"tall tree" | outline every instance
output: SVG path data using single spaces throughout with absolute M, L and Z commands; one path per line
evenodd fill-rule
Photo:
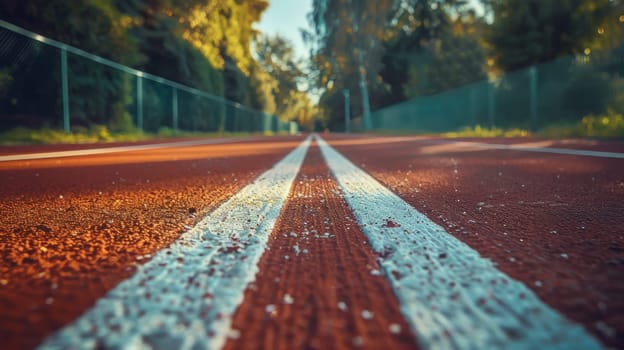
M 133 66 L 143 61 L 135 41 L 128 33 L 128 28 L 133 25 L 132 17 L 125 14 L 116 7 L 113 1 L 78 0 L 70 2 L 32 0 L 34 1 L 8 1 L 0 3 L 0 13 L 5 20 L 52 38 L 81 48 L 109 59 Z M 16 63 L 4 61 L 11 55 L 3 57 L 1 65 L 7 67 L 12 77 L 8 94 L 0 103 L 0 107 L 3 111 L 3 126 L 15 126 L 11 113 L 27 115 L 32 127 L 57 126 L 60 120 L 60 94 L 58 94 L 60 84 L 58 51 L 41 45 L 25 45 L 29 47 L 21 52 L 22 60 Z M 114 128 L 126 128 L 131 126 L 131 121 L 126 109 L 131 101 L 128 97 L 131 91 L 128 78 L 106 67 L 69 54 L 70 93 L 72 97 L 70 106 L 74 125 L 88 126 L 92 123 L 107 124 Z M 14 44 L 25 39 L 21 38 L 9 41 Z
M 383 57 L 384 68 L 381 74 L 390 89 L 384 100 L 384 105 L 397 103 L 414 96 L 433 94 L 485 78 L 485 52 L 478 38 L 481 19 L 477 18 L 475 12 L 467 5 L 466 1 L 450 0 L 403 0 L 397 10 L 392 21 L 393 25 L 384 43 L 386 51 Z
M 250 78 L 251 70 L 255 64 L 250 45 L 257 32 L 252 28 L 268 5 L 266 0 L 226 0 L 222 1 L 202 0 L 78 0 L 72 1 L 50 0 L 15 1 L 9 0 L 0 3 L 0 15 L 3 19 L 52 38 L 127 65 L 220 95 L 244 104 L 251 104 L 255 98 L 256 91 Z M 69 56 L 72 124 L 116 124 L 128 127 L 130 121 L 128 111 L 133 99 L 130 77 L 85 59 Z M 58 74 L 50 74 L 51 78 L 41 83 L 34 89 L 26 84 L 36 76 L 39 81 L 46 71 L 59 72 L 49 67 L 58 64 L 58 59 L 51 60 L 37 52 L 46 52 L 45 48 L 35 45 L 29 52 L 33 62 L 30 66 L 8 67 L 3 60 L 0 67 L 3 94 L 0 105 L 3 110 L 25 113 L 39 118 L 60 105 L 59 96 L 49 92 L 58 90 Z M 158 92 L 156 85 L 145 83 L 145 99 L 149 99 L 149 106 L 163 104 L 163 96 L 171 92 Z M 31 95 L 37 95 L 38 100 L 48 102 L 37 105 L 28 102 Z M 169 113 L 170 109 L 163 105 L 159 109 L 162 115 Z M 59 120 L 58 116 L 45 116 L 51 120 Z
M 258 60 L 258 64 L 269 75 L 276 81 L 272 86 L 272 94 L 275 101 L 279 101 L 276 105 L 275 114 L 283 120 L 292 120 L 296 115 L 298 109 L 302 108 L 304 101 L 307 96 L 303 91 L 300 91 L 299 86 L 304 78 L 304 74 L 300 67 L 300 63 L 296 61 L 292 44 L 286 39 L 278 35 L 271 37 L 265 36 L 261 36 L 256 43 Z
M 368 111 L 369 93 L 381 87 L 381 80 L 377 78 L 381 67 L 381 57 L 383 50 L 381 43 L 384 36 L 388 17 L 396 4 L 391 0 L 374 1 L 348 0 L 313 0 L 313 10 L 310 16 L 314 31 L 313 35 L 314 40 L 312 60 L 318 67 L 318 73 L 316 83 L 322 90 L 323 94 L 336 95 L 342 95 L 341 89 L 350 89 L 354 107 L 354 114 L 366 115 Z M 335 99 L 321 98 L 321 103 L 326 112 L 332 115 L 332 120 L 336 121 L 336 126 L 342 119 L 342 107 L 324 102 Z
M 607 44 L 610 45 L 618 41 L 617 32 L 622 32 L 621 23 L 618 27 L 617 9 L 622 9 L 622 0 L 489 0 L 493 15 L 493 20 L 488 37 L 488 41 L 491 47 L 496 65 L 505 71 L 521 68 L 533 64 L 547 61 L 566 54 L 583 53 L 585 49 Z M 614 38 L 610 43 L 606 42 L 605 37 Z

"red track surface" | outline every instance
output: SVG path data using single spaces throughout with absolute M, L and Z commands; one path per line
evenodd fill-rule
M 0 268 L 0 337 L 4 349 L 32 348 L 51 332 L 77 317 L 107 291 L 132 274 L 134 268 L 151 254 L 168 245 L 183 231 L 280 159 L 300 142 L 301 137 L 264 139 L 264 141 L 121 153 L 86 157 L 76 157 L 0 163 L 0 253 L 2 257 Z
M 75 318 L 121 280 L 131 275 L 136 265 L 177 238 L 180 233 L 280 159 L 300 142 L 301 137 L 123 153 L 96 156 L 0 163 L 0 336 L 3 348 L 32 348 L 51 332 Z M 433 138 L 406 140 L 329 135 L 324 137 L 340 152 L 452 234 L 498 264 L 499 269 L 530 287 L 547 304 L 585 327 L 609 346 L 624 347 L 624 160 L 502 150 L 465 150 Z M 369 274 L 377 264 L 343 199 L 336 195 L 336 186 L 315 147 L 311 148 L 259 266 L 260 272 L 234 318 L 234 328 L 241 330 L 241 338 L 229 341 L 226 348 L 354 347 L 358 345 L 394 348 L 416 344 L 403 319 L 398 316 L 397 303 L 383 277 Z M 540 146 L 624 152 L 624 144 L 616 142 L 569 141 Z M 302 231 L 323 233 L 327 226 L 336 238 L 303 238 Z M 0 148 L 0 154 L 49 150 L 38 148 Z M 387 331 L 389 323 L 398 323 L 403 331 L 397 335 Z M 486 141 L 492 143 L 526 143 L 526 139 Z M 296 244 L 309 253 L 297 255 L 292 246 Z M 362 319 L 363 309 L 373 312 L 373 319 Z M 346 312 L 337 307 L 343 299 L 348 308 Z M 267 305 L 275 305 L 275 312 L 267 313 Z M 286 292 L 293 303 L 283 303 Z
M 330 144 L 405 200 L 456 237 L 496 263 L 499 269 L 528 286 L 544 301 L 571 319 L 580 323 L 610 346 L 624 347 L 624 167 L 624 159 L 614 159 L 501 150 L 479 150 L 465 151 L 438 140 L 420 140 L 409 142 L 381 142 L 359 137 L 330 137 Z M 592 144 L 589 148 L 609 151 L 624 152 L 624 143 L 612 143 L 603 145 Z M 587 141 L 565 143 L 568 148 L 587 149 Z M 507 140 L 494 140 L 489 143 L 502 143 Z
M 268 248 L 260 262 L 257 280 L 246 292 L 245 300 L 234 317 L 233 328 L 241 331 L 240 340 L 230 340 L 224 349 L 299 349 L 303 348 L 326 349 L 347 349 L 357 347 L 369 349 L 377 349 L 385 347 L 392 349 L 412 349 L 416 347 L 416 342 L 400 312 L 398 303 L 387 281 L 380 274 L 376 256 L 366 243 L 366 238 L 360 230 L 347 204 L 339 194 L 339 190 L 317 147 L 313 146 L 309 151 L 271 238 Z M 392 324 L 400 326 L 401 331 L 394 334 L 389 331 Z M 267 312 L 267 305 L 274 305 L 274 311 Z

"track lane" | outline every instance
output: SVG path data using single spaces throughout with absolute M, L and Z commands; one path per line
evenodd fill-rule
M 259 262 L 257 279 L 246 289 L 245 298 L 233 318 L 232 331 L 234 335 L 226 344 L 225 350 L 238 349 L 416 349 L 417 343 L 399 309 L 399 304 L 389 284 L 380 271 L 379 256 L 373 252 L 322 157 L 317 145 L 312 145 L 268 243 L 267 250 Z
M 0 252 L 3 262 L 0 266 L 0 307 L 4 311 L 0 323 L 0 334 L 4 348 L 31 348 L 52 331 L 72 320 L 120 281 L 133 274 L 137 265 L 150 258 L 152 254 L 166 246 L 206 214 L 280 159 L 301 141 L 301 137 L 277 137 L 244 143 L 199 146 L 175 150 L 155 150 L 83 157 L 0 163 Z
M 221 347 L 228 333 L 231 315 L 243 298 L 244 287 L 254 279 L 257 263 L 265 248 L 267 238 L 271 232 L 309 146 L 309 139 L 305 139 L 297 148 L 226 201 L 164 249 L 158 252 L 131 277 L 121 283 L 99 300 L 96 305 L 88 310 L 78 319 L 46 339 L 39 349 L 92 348 L 169 348 L 182 349 L 215 348 Z
M 25 326 L 35 326 L 35 337 L 59 326 L 60 311 L 84 310 L 87 306 L 72 303 L 78 289 L 92 301 L 134 272 L 134 266 L 151 257 L 163 240 L 162 229 L 170 230 L 171 240 L 228 197 L 222 188 L 230 188 L 231 194 L 253 179 L 253 172 L 282 156 L 297 143 L 297 137 L 273 142 L 252 143 L 250 156 L 241 145 L 191 147 L 174 153 L 163 150 L 124 152 L 124 161 L 112 155 L 91 156 L 80 161 L 81 157 L 4 163 L 12 167 L 0 169 L 0 195 L 10 203 L 10 218 L 0 217 L 0 246 L 3 257 L 14 248 L 11 257 L 29 257 L 29 261 L 2 260 L 13 264 L 9 269 L 29 269 L 25 279 L 0 277 L 0 302 L 9 310 L 0 322 L 0 337 L 10 333 L 8 345 L 33 344 L 32 338 L 15 342 L 13 331 Z M 621 208 L 616 199 L 623 197 L 620 164 L 601 160 L 579 161 L 577 156 L 545 155 L 508 156 L 519 151 L 438 149 L 425 148 L 440 145 L 426 138 L 398 140 L 391 138 L 359 140 L 353 137 L 331 136 L 335 145 L 398 194 L 456 236 L 493 260 L 504 271 L 524 282 L 543 299 L 571 318 L 581 322 L 607 344 L 620 344 L 618 317 L 622 314 L 617 297 L 622 291 L 617 281 L 622 275 L 620 268 Z M 385 344 L 377 335 L 355 338 L 350 333 L 339 342 L 345 348 L 368 344 Z M 293 344 L 277 338 L 292 333 L 270 328 L 263 344 Z M 371 322 L 361 315 L 361 319 L 336 321 L 356 324 L 345 328 L 364 334 Z M 265 300 L 259 302 L 265 307 L 240 314 L 260 319 L 267 325 Z M 542 230 L 552 228 L 554 222 L 559 229 L 556 243 Z M 52 247 L 44 244 L 59 239 L 59 231 L 65 230 L 66 242 Z M 81 229 L 94 218 L 98 221 L 112 219 L 106 225 Z M 30 303 L 21 313 L 12 311 L 16 301 Z M 297 287 L 297 279 L 286 279 L 282 291 Z M 386 324 L 384 313 L 375 312 L 374 323 Z M 70 217 L 66 224 L 55 223 L 60 212 Z M 241 332 L 229 335 L 245 342 L 253 341 Z M 151 218 L 140 211 L 154 211 L 155 226 L 149 226 Z M 287 216 L 284 227 L 291 226 L 297 215 Z M 278 300 L 287 306 L 289 298 L 277 292 Z M 12 246 L 6 244 L 20 239 L 29 243 Z M 198 186 L 199 178 L 208 179 L 209 185 Z M 4 231 L 6 222 L 10 222 L 14 232 Z M 125 242 L 113 245 L 113 251 L 106 245 L 116 240 Z M 263 333 L 253 326 L 247 334 Z M 539 195 L 549 197 L 544 200 L 528 200 Z M 0 213 L 7 213 L 4 201 L 0 205 Z M 289 244 L 297 241 L 293 236 L 283 240 Z M 311 303 L 316 311 L 325 303 Z M 68 251 L 66 256 L 53 255 L 57 251 Z M 289 294 L 293 303 L 302 298 Z M 57 324 L 50 326 L 50 317 L 56 318 Z M 232 184 L 227 181 L 233 177 L 239 180 Z M 328 315 L 336 315 L 335 306 Z M 177 189 L 169 188 L 173 180 Z M 600 222 L 589 220 L 594 215 Z M 207 206 L 205 198 L 212 198 Z
M 569 155 L 541 154 L 503 150 L 468 150 L 450 147 L 439 148 L 441 142 L 424 139 L 402 141 L 339 136 L 330 136 L 330 144 L 405 200 L 455 236 L 495 262 L 502 271 L 526 284 L 542 299 L 571 319 L 579 322 L 608 345 L 621 347 L 624 343 L 624 323 L 621 317 L 624 312 L 621 296 L 624 292 L 623 274 L 624 212 L 621 201 L 624 196 L 623 160 Z

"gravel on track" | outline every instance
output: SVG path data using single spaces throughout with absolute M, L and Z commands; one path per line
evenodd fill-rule
M 414 336 L 400 313 L 398 302 L 389 284 L 380 272 L 376 254 L 372 251 L 322 157 L 317 146 L 313 145 L 310 149 L 270 239 L 267 250 L 260 261 L 256 282 L 248 287 L 243 304 L 239 308 L 233 318 L 233 334 L 224 349 L 299 349 L 303 348 L 322 349 L 417 349 Z
M 531 288 L 542 300 L 572 320 L 580 323 L 607 345 L 624 348 L 624 212 L 624 161 L 619 159 L 496 150 L 460 150 L 448 145 L 432 144 L 431 139 L 397 142 L 392 138 L 370 138 L 333 136 L 325 139 L 340 152 L 425 215 L 484 256 L 495 262 L 500 270 Z M 593 146 L 599 149 L 611 151 L 622 150 L 622 144 L 612 143 L 606 147 Z
M 279 160 L 301 142 L 301 137 L 267 138 L 260 142 L 224 144 L 79 157 L 0 163 L 0 291 L 0 307 L 3 311 L 0 321 L 0 338 L 4 349 L 31 348 L 52 332 L 76 318 L 109 290 L 132 274 L 137 266 L 145 262 L 157 251 L 167 246 L 205 215 Z

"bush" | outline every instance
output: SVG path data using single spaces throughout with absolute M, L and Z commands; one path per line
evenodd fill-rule
M 527 130 L 519 129 L 506 129 L 508 130 L 497 128 L 484 128 L 479 125 L 473 128 L 467 127 L 459 131 L 449 132 L 442 134 L 443 136 L 452 138 L 467 137 L 489 138 L 500 137 L 526 137 L 530 135 Z
M 621 138 L 624 137 L 624 116 L 611 110 L 609 110 L 606 114 L 598 115 L 588 115 L 582 119 L 581 123 L 587 136 L 596 137 Z

